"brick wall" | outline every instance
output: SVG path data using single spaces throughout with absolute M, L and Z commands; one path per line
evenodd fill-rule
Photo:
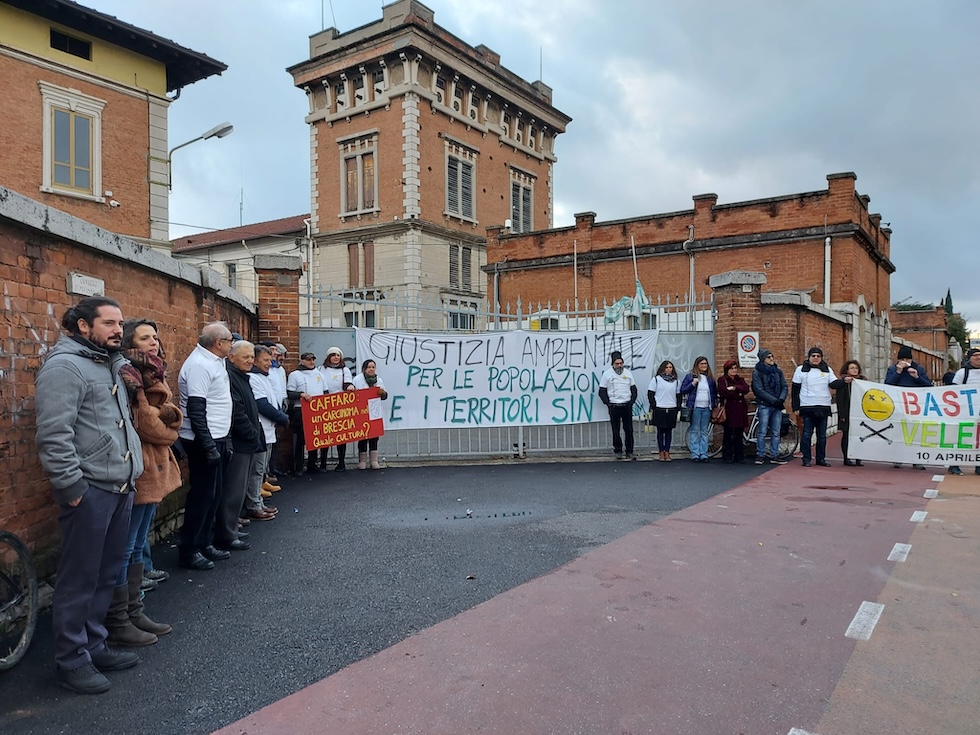
M 0 54 L 0 77 L 3 81 L 3 102 L 0 106 L 0 151 L 4 151 L 0 185 L 117 233 L 142 238 L 150 238 L 149 131 L 149 104 L 147 99 L 89 82 Z M 122 206 L 114 209 L 104 203 L 40 191 L 43 179 L 43 162 L 42 97 L 38 85 L 38 79 L 106 101 L 102 116 L 102 190 L 110 190 Z
M 34 379 L 46 353 L 62 334 L 60 323 L 65 310 L 83 297 L 68 293 L 68 273 L 77 272 L 104 280 L 107 294 L 120 302 L 125 318 L 145 317 L 156 321 L 168 361 L 170 386 L 175 390 L 178 368 L 193 348 L 203 325 L 218 318 L 227 321 L 231 329 L 249 337 L 257 333 L 255 319 L 247 302 L 239 303 L 217 290 L 220 280 L 193 268 L 0 188 L 0 279 L 4 299 L 0 306 L 0 461 L 5 471 L 0 474 L 0 527 L 19 534 L 39 556 L 42 572 L 51 571 L 51 555 L 58 543 L 57 513 L 35 451 Z M 157 262 L 168 264 L 170 273 L 149 266 Z
M 596 224 L 594 212 L 576 215 L 576 226 L 523 236 L 502 234 L 497 228 L 488 228 L 487 271 L 498 264 L 501 302 L 537 300 L 542 292 L 572 294 L 572 255 L 577 250 L 580 299 L 614 300 L 632 291 L 633 277 L 631 242 L 635 242 L 639 276 L 648 296 L 683 294 L 688 290 L 690 257 L 681 247 L 694 227 L 693 256 L 696 294 L 702 291 L 709 276 L 737 269 L 765 273 L 767 291 L 798 289 L 809 293 L 816 304 L 824 301 L 824 237 L 831 236 L 830 303 L 855 302 L 860 295 L 879 312 L 889 307 L 889 275 L 895 268 L 887 258 L 890 231 L 879 227 L 881 217 L 867 214 L 868 197 L 856 193 L 854 174 L 830 175 L 826 190 L 718 206 L 716 194 L 695 196 L 692 210 Z

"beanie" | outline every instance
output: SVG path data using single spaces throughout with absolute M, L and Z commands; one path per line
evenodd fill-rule
M 622 360 L 622 353 L 619 351 L 611 351 L 610 356 L 611 364 L 618 360 Z
M 815 347 L 811 347 L 808 353 L 808 357 L 814 354 L 817 354 L 823 357 L 823 352 L 821 348 L 817 346 L 813 346 Z
M 907 346 L 903 346 L 898 350 L 897 358 L 901 360 L 906 359 L 911 360 L 913 357 L 912 350 Z
M 772 354 L 772 351 L 767 349 L 760 349 L 757 354 L 757 356 L 760 362 L 764 361 L 768 356 Z

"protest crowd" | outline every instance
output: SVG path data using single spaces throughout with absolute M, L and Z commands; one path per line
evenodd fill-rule
M 171 391 L 171 367 L 155 321 L 124 318 L 117 301 L 98 295 L 82 300 L 63 315 L 64 334 L 50 351 L 36 378 L 37 449 L 60 511 L 62 546 L 52 604 L 57 679 L 63 687 L 81 694 L 102 693 L 112 686 L 104 673 L 134 667 L 140 659 L 131 649 L 151 645 L 172 631 L 171 625 L 153 620 L 144 595 L 170 576 L 153 565 L 149 537 L 158 504 L 185 483 L 179 463 L 186 460 L 188 488 L 177 546 L 180 567 L 203 573 L 251 546 L 249 525 L 274 521 L 279 511 L 270 501 L 280 489 L 279 475 L 347 471 L 346 443 L 317 444 L 308 422 L 313 402 L 345 402 L 354 390 L 385 400 L 388 396 L 374 360 L 364 360 L 354 375 L 339 347 L 330 347 L 319 366 L 316 353 L 302 352 L 296 368 L 287 374 L 285 346 L 272 340 L 253 345 L 220 321 L 207 324 L 177 374 L 176 395 Z M 656 427 L 659 462 L 671 462 L 671 438 L 680 420 L 688 423 L 687 442 L 692 462 L 709 462 L 708 440 L 712 425 L 724 427 L 723 462 L 744 463 L 743 432 L 749 424 L 749 392 L 754 396 L 758 426 L 755 464 L 786 464 L 779 452 L 780 432 L 790 411 L 802 423 L 801 465 L 831 466 L 826 453 L 828 420 L 836 397 L 844 466 L 862 466 L 847 455 L 852 381 L 865 379 L 858 361 L 847 360 L 838 374 L 825 362 L 822 349 L 814 345 L 788 381 L 771 350 L 760 349 L 751 376 L 743 377 L 735 360 L 725 362 L 716 380 L 707 357 L 699 355 L 683 375 L 669 359 L 660 363 L 647 388 L 650 427 Z M 615 458 L 636 461 L 633 427 L 639 388 L 620 351 L 610 352 L 611 364 L 598 381 L 598 398 L 608 409 Z M 927 373 L 904 346 L 886 375 L 885 384 L 911 388 L 932 386 Z M 980 349 L 970 349 L 963 366 L 949 378 L 951 385 L 980 384 Z M 380 470 L 377 435 L 357 441 L 357 469 Z M 336 464 L 329 469 L 327 449 L 306 447 L 336 445 Z M 284 453 L 276 451 L 280 441 L 293 441 Z

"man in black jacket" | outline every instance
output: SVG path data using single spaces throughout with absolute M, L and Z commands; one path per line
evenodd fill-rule
M 752 374 L 752 389 L 757 405 L 757 455 L 755 463 L 759 465 L 769 462 L 779 464 L 787 463 L 779 457 L 779 446 L 784 406 L 788 393 L 788 384 L 782 371 L 777 365 L 772 351 L 761 348 L 758 354 L 758 363 Z M 767 433 L 770 438 L 767 452 L 766 438 Z
M 254 470 L 256 454 L 264 444 L 260 427 L 258 410 L 248 376 L 254 361 L 254 345 L 248 341 L 242 340 L 234 343 L 226 363 L 232 404 L 232 418 L 229 438 L 233 452 L 224 476 L 224 482 L 215 522 L 215 547 L 224 551 L 242 551 L 250 548 L 250 544 L 239 530 L 238 523 L 243 506 L 248 482 Z

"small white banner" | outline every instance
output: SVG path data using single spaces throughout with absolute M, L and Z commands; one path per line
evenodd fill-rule
M 760 338 L 758 332 L 737 332 L 738 348 L 738 359 L 740 368 L 754 368 L 758 363 L 758 352 L 760 348 Z
M 855 380 L 851 385 L 850 421 L 848 455 L 854 459 L 938 465 L 980 465 L 980 430 L 977 425 L 980 414 L 980 391 L 975 386 L 957 385 L 928 388 L 909 388 Z
M 519 331 L 490 334 L 439 334 L 394 332 L 360 328 L 356 332 L 356 352 L 359 362 L 372 358 L 390 396 L 384 406 L 385 430 L 428 428 L 460 428 L 575 424 L 608 420 L 608 411 L 598 397 L 599 380 L 610 364 L 610 352 L 619 350 L 637 385 L 638 397 L 632 415 L 641 416 L 647 412 L 647 388 L 657 367 L 653 362 L 658 330 L 557 332 Z

